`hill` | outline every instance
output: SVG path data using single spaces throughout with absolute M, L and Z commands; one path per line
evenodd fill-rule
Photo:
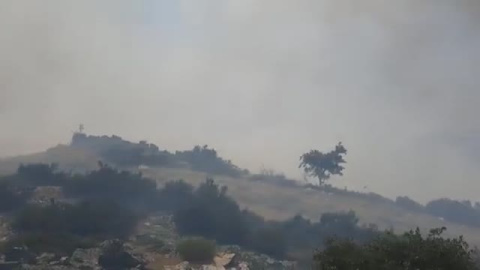
M 222 185 L 228 186 L 230 195 L 243 207 L 247 208 L 269 219 L 284 220 L 296 214 L 301 214 L 313 220 L 318 220 L 322 213 L 354 210 L 363 224 L 375 224 L 384 229 L 393 228 L 396 232 L 401 232 L 418 227 L 424 230 L 444 226 L 448 228 L 446 235 L 453 236 L 464 235 L 472 244 L 480 246 L 480 228 L 472 227 L 442 220 L 429 214 L 410 211 L 402 208 L 392 202 L 384 201 L 374 196 L 370 199 L 365 196 L 356 196 L 353 192 L 341 194 L 324 192 L 302 187 L 290 187 L 257 181 L 246 178 L 234 178 L 226 176 L 216 176 L 215 181 Z M 165 168 L 155 169 L 142 169 L 143 175 L 156 180 L 161 184 L 173 179 L 181 179 L 198 186 L 209 174 L 186 170 Z
M 172 153 L 160 150 L 156 146 L 142 142 L 137 144 L 125 141 L 119 137 L 89 137 L 81 138 L 83 145 L 77 142 L 70 145 L 59 145 L 41 153 L 0 160 L 0 174 L 11 174 L 21 163 L 57 163 L 62 170 L 80 172 L 96 169 L 98 161 L 113 163 L 109 158 L 112 153 L 111 149 L 118 149 L 120 144 L 125 149 L 135 149 L 137 154 L 144 157 L 144 162 L 137 161 L 124 164 L 115 164 L 123 169 L 140 170 L 144 176 L 154 179 L 161 185 L 171 180 L 183 179 L 187 182 L 197 186 L 208 177 L 213 177 L 219 184 L 227 186 L 230 194 L 242 207 L 247 208 L 259 214 L 267 219 L 280 220 L 289 218 L 297 214 L 301 214 L 313 220 L 318 220 L 322 213 L 354 210 L 363 224 L 375 224 L 380 228 L 392 228 L 399 233 L 417 227 L 426 230 L 431 228 L 444 226 L 448 228 L 447 235 L 452 236 L 464 235 L 469 242 L 476 245 L 480 245 L 480 228 L 447 221 L 424 212 L 418 211 L 411 211 L 401 207 L 392 201 L 375 194 L 364 194 L 345 191 L 332 188 L 321 190 L 306 187 L 278 176 L 256 177 L 217 156 L 213 149 L 205 148 L 195 148 L 191 151 L 187 151 Z M 158 157 L 159 153 L 163 156 L 169 156 L 170 164 L 149 162 L 149 166 L 137 166 L 153 160 L 166 160 L 164 159 L 151 159 L 142 152 L 138 152 L 139 146 L 148 149 L 150 157 Z M 103 148 L 88 143 L 94 141 L 98 143 L 102 140 L 112 143 L 112 138 L 116 143 Z M 209 156 L 209 163 L 198 159 L 205 156 Z M 231 170 L 221 170 L 217 168 L 230 168 Z M 130 152 L 123 150 L 124 156 Z
M 64 171 L 84 172 L 92 170 L 96 168 L 98 163 L 101 159 L 92 152 L 78 148 L 74 148 L 67 145 L 60 145 L 47 149 L 46 151 L 32 154 L 0 159 L 0 175 L 5 175 L 14 173 L 21 164 L 46 163 L 44 164 L 58 164 L 60 169 Z

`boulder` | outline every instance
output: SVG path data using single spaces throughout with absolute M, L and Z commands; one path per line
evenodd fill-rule
M 231 264 L 227 265 L 226 269 L 236 268 L 237 269 L 254 269 L 277 270 L 290 270 L 297 269 L 297 266 L 295 262 L 285 261 L 276 260 L 266 255 L 248 251 L 243 251 L 240 247 L 236 246 L 224 246 L 219 249 L 223 250 L 224 254 L 230 254 L 234 253 L 236 254 L 232 259 Z
M 177 265 L 173 266 L 164 266 L 165 270 L 188 270 L 190 269 L 190 265 L 189 262 L 185 261 Z
M 101 244 L 102 254 L 99 256 L 98 261 L 99 265 L 104 269 L 109 270 L 134 269 L 145 269 L 145 264 L 144 259 L 127 252 L 128 246 L 125 246 L 122 241 L 118 240 L 109 240 Z
M 92 248 L 90 249 L 79 249 L 75 250 L 70 259 L 69 262 L 71 265 L 77 268 L 82 269 L 100 270 L 101 268 L 98 263 L 99 258 L 101 254 L 101 249 L 97 248 Z
M 225 267 L 231 264 L 232 261 L 235 256 L 235 253 L 225 253 L 221 254 L 217 254 L 214 259 L 214 262 L 217 267 Z
M 55 254 L 48 253 L 44 253 L 42 254 L 36 258 L 36 263 L 41 265 L 45 265 L 49 264 L 54 261 L 56 257 Z

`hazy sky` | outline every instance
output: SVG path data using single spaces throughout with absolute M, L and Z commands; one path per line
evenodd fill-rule
M 73 131 L 81 122 L 91 134 L 115 134 L 134 141 L 145 139 L 170 150 L 189 148 L 196 144 L 209 144 L 239 165 L 255 171 L 264 166 L 301 179 L 297 165 L 300 154 L 312 148 L 328 150 L 341 140 L 349 150 L 345 177 L 334 180 L 341 186 L 378 192 L 388 196 L 409 195 L 421 201 L 442 196 L 479 200 L 480 178 L 480 90 L 480 2 L 476 0 L 363 0 L 129 0 L 80 1 L 66 0 L 1 0 L 0 5 L 0 156 L 6 156 L 43 150 L 59 143 L 67 143 Z

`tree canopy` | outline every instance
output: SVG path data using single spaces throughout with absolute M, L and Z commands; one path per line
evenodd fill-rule
M 350 240 L 340 239 L 332 239 L 328 241 L 324 250 L 317 253 L 314 258 L 315 262 L 315 269 L 324 270 L 377 269 L 399 270 L 410 269 L 435 270 L 444 270 L 451 269 L 464 270 L 477 269 L 473 257 L 473 250 L 471 250 L 465 240 L 461 237 L 450 239 L 441 237 L 446 228 L 432 229 L 426 237 L 422 235 L 419 229 L 407 232 L 401 235 L 396 235 L 391 232 L 385 232 L 373 240 L 365 244 L 358 244 Z
M 334 150 L 326 153 L 321 152 L 318 150 L 311 150 L 310 152 L 303 154 L 300 158 L 300 163 L 299 168 L 303 168 L 303 169 L 307 175 L 318 178 L 320 186 L 322 185 L 333 175 L 343 175 L 344 168 L 342 164 L 345 164 L 344 156 L 348 152 L 341 142 L 336 145 Z

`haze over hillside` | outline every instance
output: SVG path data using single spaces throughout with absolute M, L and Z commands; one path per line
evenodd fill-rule
M 473 0 L 382 1 L 288 0 L 246 1 L 221 0 L 141 1 L 111 0 L 100 1 L 50 1 L 4 0 L 0 4 L 0 156 L 9 156 L 41 151 L 60 142 L 67 142 L 79 123 L 84 123 L 90 134 L 120 134 L 132 141 L 148 140 L 170 150 L 188 149 L 195 145 L 209 144 L 241 167 L 256 171 L 263 165 L 299 179 L 302 173 L 297 168 L 299 155 L 313 148 L 327 149 L 341 140 L 349 150 L 345 177 L 332 180 L 337 186 L 360 190 L 364 187 L 387 196 L 408 195 L 421 201 L 444 196 L 479 200 L 479 122 L 477 105 L 480 98 L 478 70 L 480 39 L 479 32 L 480 2 Z
M 174 180 L 181 179 L 194 186 L 198 186 L 211 176 L 219 184 L 227 187 L 230 195 L 244 209 L 248 209 L 268 220 L 284 221 L 298 214 L 316 222 L 325 214 L 335 212 L 355 211 L 361 225 L 374 224 L 381 229 L 393 228 L 397 233 L 418 227 L 423 231 L 444 226 L 448 228 L 447 236 L 464 235 L 471 245 L 480 245 L 480 202 L 458 201 L 447 199 L 436 199 L 423 206 L 405 196 L 391 200 L 374 193 L 359 193 L 327 186 L 320 187 L 306 186 L 305 183 L 289 179 L 282 175 L 267 171 L 257 174 L 242 169 L 233 162 L 222 157 L 212 148 L 205 146 L 196 146 L 186 151 L 166 151 L 154 144 L 144 141 L 137 143 L 125 140 L 118 136 L 95 136 L 75 132 L 70 145 L 59 145 L 41 153 L 0 160 L 0 177 L 18 173 L 17 169 L 20 164 L 31 164 L 32 171 L 46 165 L 34 165 L 41 163 L 45 164 L 52 163 L 58 164 L 61 171 L 88 175 L 92 171 L 111 166 L 132 171 L 139 171 L 147 178 L 156 181 L 159 188 Z M 107 189 L 121 187 L 121 180 L 114 180 Z M 33 179 L 41 179 L 40 169 Z M 92 182 L 86 186 L 97 184 Z M 94 191 L 96 187 L 89 187 Z

